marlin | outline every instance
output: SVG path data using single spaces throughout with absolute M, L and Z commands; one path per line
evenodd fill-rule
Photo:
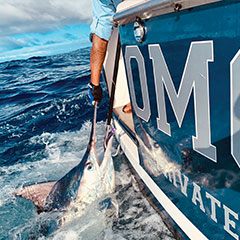
M 79 205 L 83 208 L 97 200 L 102 198 L 107 195 L 113 193 L 115 185 L 115 176 L 113 162 L 111 154 L 112 138 L 113 132 L 109 135 L 105 151 L 102 160 L 98 156 L 96 150 L 96 126 L 97 104 L 95 102 L 94 115 L 92 122 L 92 126 L 89 143 L 88 144 L 87 149 L 80 163 L 72 169 L 58 181 L 36 184 L 22 187 L 16 190 L 15 195 L 32 201 L 36 207 L 38 213 L 45 212 L 60 211 L 64 211 L 72 206 Z M 63 224 L 62 219 L 58 225 L 58 227 Z

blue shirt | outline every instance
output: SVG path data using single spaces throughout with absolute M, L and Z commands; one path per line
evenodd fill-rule
M 99 37 L 108 41 L 111 35 L 113 25 L 111 21 L 111 17 L 116 11 L 116 9 L 117 5 L 122 1 L 120 0 L 92 0 L 92 11 L 93 21 L 91 25 L 91 32 L 95 34 Z

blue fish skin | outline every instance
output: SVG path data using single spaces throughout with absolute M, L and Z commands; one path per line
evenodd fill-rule
M 97 102 L 94 106 L 94 116 L 92 122 L 92 126 L 89 143 L 88 144 L 87 149 L 82 159 L 78 165 L 71 170 L 62 178 L 54 185 L 46 199 L 46 202 L 44 207 L 44 211 L 51 211 L 55 209 L 62 209 L 68 207 L 72 201 L 77 199 L 78 192 L 85 168 L 87 162 L 90 157 L 91 149 L 96 146 L 95 145 L 95 141 L 96 137 L 95 138 L 96 128 L 97 106 Z
M 54 185 L 47 198 L 46 199 L 46 203 L 44 209 L 44 211 L 51 211 L 55 209 L 62 209 L 68 207 L 71 202 L 72 201 L 77 199 L 77 195 L 80 184 L 83 174 L 86 162 L 88 158 L 88 151 L 87 151 L 84 156 L 81 162 L 69 172 Z
M 73 168 L 64 176 L 56 182 L 52 182 L 32 185 L 21 188 L 15 195 L 31 200 L 35 205 L 37 207 L 38 213 L 45 212 L 50 212 L 48 218 L 40 227 L 44 236 L 47 236 L 69 221 L 73 218 L 81 216 L 86 206 L 94 202 L 103 200 L 106 195 L 110 194 L 114 191 L 115 183 L 115 176 L 113 162 L 111 154 L 112 138 L 110 137 L 104 153 L 102 161 L 99 161 L 97 154 L 95 141 L 97 105 L 95 105 L 94 112 L 94 116 L 92 124 L 92 128 L 88 145 L 85 153 L 78 165 Z M 112 208 L 112 203 L 111 198 L 106 198 L 99 204 L 99 210 L 102 211 Z

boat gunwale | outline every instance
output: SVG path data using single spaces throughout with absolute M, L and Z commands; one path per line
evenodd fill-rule
M 124 25 L 128 23 L 133 22 L 138 18 L 145 20 L 155 16 L 163 15 L 168 13 L 181 11 L 182 10 L 191 8 L 212 3 L 223 1 L 224 0 L 194 0 L 196 1 L 188 0 L 151 0 L 138 5 L 134 5 L 124 10 L 120 10 L 120 11 L 115 13 L 112 17 L 112 22 L 119 25 Z

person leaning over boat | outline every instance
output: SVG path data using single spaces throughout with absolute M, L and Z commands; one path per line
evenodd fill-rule
M 92 0 L 92 10 L 93 20 L 91 26 L 91 31 L 90 38 L 92 42 L 92 46 L 90 58 L 91 78 L 90 86 L 91 94 L 91 102 L 95 101 L 100 102 L 102 98 L 102 89 L 100 83 L 100 78 L 101 72 L 106 54 L 108 42 L 112 33 L 113 28 L 113 24 L 111 21 L 111 17 L 116 11 L 116 7 L 122 0 Z M 131 111 L 131 107 L 128 103 L 123 110 L 123 111 L 127 112 Z

